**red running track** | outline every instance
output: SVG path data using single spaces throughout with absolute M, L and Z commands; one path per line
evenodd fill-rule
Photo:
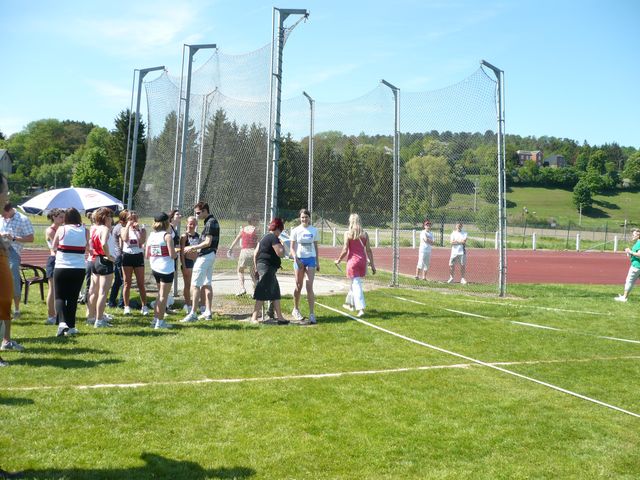
M 624 253 L 549 251 L 507 250 L 507 283 L 609 284 L 623 284 L 630 263 Z M 470 282 L 487 283 L 497 281 L 498 258 L 497 251 L 489 249 L 469 249 L 467 255 L 467 278 Z M 434 280 L 447 281 L 450 248 L 433 248 L 431 263 L 428 277 Z M 417 249 L 400 248 L 399 273 L 414 276 L 417 259 Z M 21 262 L 44 266 L 48 255 L 48 250 L 40 249 L 24 249 Z M 380 269 L 390 271 L 392 267 L 392 257 L 390 247 L 373 249 L 376 266 Z M 321 257 L 332 260 L 338 257 L 340 247 L 321 247 Z

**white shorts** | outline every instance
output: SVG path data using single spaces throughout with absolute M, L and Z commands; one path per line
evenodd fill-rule
M 424 270 L 428 270 L 430 266 L 431 254 L 431 250 L 426 251 L 420 250 L 418 259 L 417 268 L 420 269 Z
M 459 263 L 462 266 L 466 265 L 466 254 L 462 254 L 458 255 L 454 255 L 450 257 L 449 266 L 453 266 L 455 263 Z
M 198 256 L 194 264 L 192 275 L 192 285 L 196 287 L 209 286 L 212 284 L 212 279 L 216 256 L 215 252 L 212 252 L 203 256 Z

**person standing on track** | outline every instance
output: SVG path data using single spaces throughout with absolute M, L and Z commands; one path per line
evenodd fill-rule
M 427 272 L 430 266 L 431 253 L 434 242 L 433 235 L 431 231 L 431 221 L 428 219 L 424 219 L 423 226 L 424 230 L 420 234 L 420 241 L 418 262 L 417 264 L 415 278 L 417 280 L 421 278 L 426 281 Z
M 463 225 L 461 222 L 457 222 L 455 228 L 450 235 L 451 253 L 449 262 L 450 276 L 447 283 L 451 283 L 454 281 L 455 267 L 456 262 L 460 265 L 460 273 L 461 277 L 460 282 L 463 285 L 468 284 L 465 278 L 466 264 L 466 249 L 467 233 L 462 229 Z
M 349 311 L 357 310 L 358 317 L 364 316 L 364 310 L 366 306 L 364 295 L 363 282 L 367 269 L 367 262 L 371 266 L 372 275 L 376 273 L 373 256 L 367 232 L 363 230 L 359 215 L 354 213 L 349 216 L 349 227 L 344 236 L 343 248 L 335 263 L 337 266 L 346 255 L 347 257 L 347 275 L 351 280 L 350 292 L 347 295 L 345 303 L 343 307 Z
M 631 264 L 628 271 L 623 294 L 615 297 L 615 300 L 621 302 L 627 302 L 629 294 L 633 288 L 636 281 L 640 275 L 640 229 L 634 229 L 632 233 L 632 239 L 634 243 L 631 248 L 625 248 L 625 252 L 629 258 Z

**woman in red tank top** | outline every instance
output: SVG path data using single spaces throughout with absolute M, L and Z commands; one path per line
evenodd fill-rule
M 229 248 L 227 256 L 231 257 L 234 246 L 240 241 L 241 249 L 239 256 L 237 268 L 238 277 L 240 288 L 236 296 L 241 296 L 246 294 L 244 275 L 245 268 L 248 268 L 254 289 L 255 289 L 255 274 L 253 258 L 254 251 L 258 241 L 257 229 L 258 217 L 254 214 L 250 214 L 247 218 L 248 225 L 242 227 Z

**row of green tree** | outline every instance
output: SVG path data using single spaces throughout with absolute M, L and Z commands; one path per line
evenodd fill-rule
M 70 120 L 44 119 L 29 123 L 23 130 L 6 138 L 0 133 L 0 148 L 7 149 L 10 154 L 13 164 L 9 179 L 11 186 L 12 200 L 17 201 L 39 189 L 61 188 L 73 185 L 100 189 L 120 198 L 123 191 L 125 164 L 130 111 L 124 110 L 114 119 L 114 127 L 111 131 L 90 123 Z M 143 172 L 146 153 L 145 140 L 145 125 L 141 121 L 137 145 L 136 181 L 139 182 Z M 131 125 L 131 134 L 129 140 L 133 140 L 133 125 Z

